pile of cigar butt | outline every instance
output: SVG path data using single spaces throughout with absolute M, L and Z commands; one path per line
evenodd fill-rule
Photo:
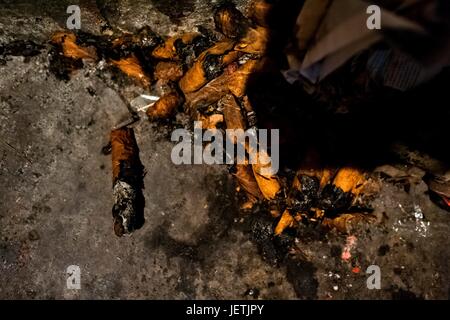
M 145 111 L 149 121 L 156 122 L 173 117 L 177 112 L 183 112 L 196 121 L 202 121 L 203 129 L 246 129 L 258 127 L 258 114 L 247 94 L 247 86 L 251 79 L 265 73 L 278 72 L 280 67 L 277 58 L 281 53 L 276 49 L 283 40 L 285 22 L 277 25 L 272 3 L 262 0 L 256 0 L 251 2 L 245 15 L 230 3 L 218 6 L 214 12 L 215 34 L 199 27 L 199 31 L 163 38 L 157 35 L 147 26 L 134 34 L 125 33 L 119 36 L 98 36 L 80 32 L 58 32 L 51 37 L 53 52 L 51 56 L 51 65 L 63 78 L 83 67 L 83 63 L 104 61 L 109 66 L 118 70 L 144 88 L 157 93 L 160 99 Z M 259 163 L 235 165 L 230 171 L 235 179 L 242 212 L 251 212 L 256 207 L 264 206 L 273 220 L 273 235 L 277 237 L 300 223 L 319 225 L 325 228 L 333 228 L 345 233 L 350 225 L 361 220 L 368 221 L 372 216 L 364 213 L 349 213 L 363 193 L 368 180 L 365 172 L 360 169 L 351 167 L 323 167 L 311 165 L 297 168 L 291 178 L 281 177 L 261 169 L 268 165 Z M 125 126 L 112 131 L 110 136 L 113 168 L 113 185 L 114 203 L 113 207 L 114 231 L 117 236 L 131 233 L 142 225 L 143 197 L 142 193 L 144 168 L 139 158 L 139 150 L 132 128 Z M 267 154 L 260 154 L 261 159 L 267 158 Z

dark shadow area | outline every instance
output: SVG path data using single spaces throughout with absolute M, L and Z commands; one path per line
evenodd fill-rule
M 300 83 L 289 84 L 273 65 L 281 69 L 286 68 L 283 51 L 291 40 L 287 35 L 292 34 L 300 4 L 295 2 L 273 1 L 278 4 L 274 9 L 270 26 L 273 31 L 268 50 L 269 63 L 265 71 L 253 74 L 248 83 L 248 94 L 257 115 L 259 128 L 280 129 L 280 153 L 281 165 L 295 170 L 312 151 L 316 156 L 316 165 L 338 167 L 344 165 L 350 165 L 372 170 L 376 166 L 398 160 L 396 146 L 400 144 L 413 150 L 417 150 L 448 164 L 450 158 L 445 146 L 450 133 L 447 123 L 450 115 L 450 99 L 446 89 L 450 79 L 450 69 L 446 68 L 432 80 L 419 87 L 403 92 L 378 86 L 369 78 L 366 66 L 368 56 L 367 52 L 350 61 L 318 85 L 319 88 L 334 88 L 318 97 L 307 95 Z M 278 38 L 279 33 L 285 36 Z

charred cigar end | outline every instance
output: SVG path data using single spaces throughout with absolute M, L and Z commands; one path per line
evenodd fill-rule
M 292 212 L 297 212 L 309 210 L 313 206 L 314 206 L 317 200 L 320 182 L 316 177 L 311 177 L 306 175 L 302 175 L 299 177 L 300 183 L 300 189 L 294 189 L 291 193 L 289 201 L 289 206 L 292 210 Z
M 321 194 L 320 203 L 320 208 L 331 211 L 335 211 L 347 208 L 350 206 L 353 199 L 353 194 L 350 192 L 345 192 L 339 187 L 337 187 L 331 184 L 327 184 L 324 188 Z
M 128 234 L 141 227 L 143 223 L 142 211 L 143 207 L 142 204 L 142 191 L 138 186 L 130 184 L 119 179 L 114 185 L 113 190 L 114 200 L 115 202 L 113 206 L 112 212 L 114 220 L 114 231 L 117 236 L 121 236 L 125 234 Z
M 276 239 L 274 236 L 273 231 L 275 224 L 274 220 L 265 212 L 263 216 L 261 211 L 258 216 L 254 218 L 251 224 L 251 238 L 253 242 L 257 245 L 259 251 L 262 256 L 263 260 L 270 264 L 274 266 L 278 265 L 283 259 L 285 256 L 287 247 L 282 247 L 286 237 L 283 236 L 281 240 Z

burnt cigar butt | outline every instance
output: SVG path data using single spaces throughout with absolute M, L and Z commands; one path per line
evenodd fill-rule
M 193 65 L 186 73 L 179 83 L 180 87 L 185 94 L 197 91 L 210 81 L 217 77 L 222 73 L 225 66 L 238 58 L 238 53 L 230 53 L 232 50 L 235 42 L 227 39 L 218 43 L 200 54 L 200 55 Z
M 178 107 L 182 105 L 183 99 L 181 95 L 174 91 L 168 93 L 162 97 L 151 107 L 147 111 L 147 115 L 150 121 L 165 119 L 173 115 Z
M 249 80 L 253 73 L 259 71 L 262 63 L 260 60 L 250 60 L 238 68 L 239 69 L 230 76 L 230 80 L 228 84 L 228 87 L 232 94 L 237 97 L 243 97 L 246 93 Z
M 214 18 L 215 26 L 218 31 L 224 35 L 229 38 L 236 38 L 240 37 L 244 35 L 249 25 L 248 21 L 245 17 L 236 7 L 233 3 L 227 2 L 217 7 L 214 13 Z
M 344 192 L 351 192 L 355 194 L 364 181 L 365 180 L 364 175 L 359 169 L 349 167 L 345 167 L 340 169 L 333 180 L 333 184 Z
M 121 58 L 129 55 L 132 53 L 141 53 L 141 56 L 147 57 L 152 50 L 156 47 L 162 43 L 162 39 L 147 26 L 146 26 L 138 30 L 136 34 L 125 33 L 111 41 L 110 44 L 106 42 L 110 48 L 106 48 L 104 45 L 100 44 L 100 46 L 103 46 L 104 55 L 113 59 L 117 60 Z
M 180 63 L 174 62 L 169 62 L 161 61 L 156 65 L 154 75 L 157 80 L 170 81 L 176 82 L 177 81 L 181 79 L 183 75 L 183 67 Z
M 281 186 L 276 175 L 272 171 L 270 158 L 266 150 L 260 149 L 261 150 L 252 149 L 251 145 L 247 144 L 246 143 L 245 148 L 249 154 L 253 154 L 257 160 L 251 167 L 253 171 L 253 176 L 263 197 L 268 200 L 274 200 L 281 189 Z M 222 106 L 226 125 L 228 129 L 240 129 L 245 130 L 246 124 L 240 106 L 238 105 L 234 96 L 230 94 L 228 94 L 221 99 L 219 103 Z M 228 137 L 235 143 L 238 143 L 240 139 L 236 135 Z
M 195 114 L 197 110 L 208 106 L 213 104 L 217 102 L 224 96 L 230 92 L 229 86 L 228 85 L 232 74 L 237 71 L 238 67 L 236 62 L 230 64 L 225 68 L 224 73 L 219 76 L 208 83 L 199 90 L 185 95 L 186 99 L 185 109 L 192 115 L 196 115 Z
M 236 165 L 236 170 L 233 174 L 242 190 L 245 194 L 248 201 L 242 205 L 247 209 L 251 208 L 256 203 L 264 198 L 260 190 L 253 173 L 252 169 L 250 165 Z
M 114 231 L 117 236 L 121 236 L 129 233 L 141 227 L 144 221 L 143 215 L 144 201 L 142 192 L 143 184 L 143 167 L 139 158 L 139 149 L 135 138 L 133 129 L 129 128 L 121 128 L 111 132 L 112 165 L 113 177 L 113 191 L 114 203 L 112 213 L 114 220 Z
M 207 79 L 205 71 L 203 67 L 203 61 L 196 61 L 193 66 L 189 69 L 179 83 L 180 87 L 185 94 L 191 93 L 196 91 L 206 84 L 208 80 Z
M 316 177 L 303 174 L 299 174 L 295 177 L 291 191 L 288 198 L 288 205 L 290 209 L 294 212 L 300 212 L 309 210 L 316 203 L 318 196 L 320 185 L 320 180 Z
M 227 129 L 245 129 L 246 125 L 243 117 L 241 109 L 233 95 L 227 94 L 219 101 L 219 105 L 223 110 L 224 117 Z
M 228 75 L 224 73 L 215 79 L 211 81 L 199 90 L 198 91 L 186 94 L 186 102 L 185 107 L 186 111 L 193 115 L 195 114 L 197 110 L 215 103 L 219 101 L 223 96 L 229 92 L 228 86 L 227 84 L 229 80 Z
M 139 150 L 135 138 L 133 129 L 129 128 L 123 128 L 111 131 L 111 148 L 112 158 L 113 178 L 113 182 L 119 179 L 126 179 L 130 178 L 134 179 L 136 177 L 136 173 L 133 168 L 137 167 L 138 168 L 142 166 L 139 159 Z
M 326 184 L 321 193 L 320 206 L 327 210 L 340 210 L 349 207 L 354 199 L 359 195 L 366 180 L 363 172 L 357 168 L 346 167 L 339 169 L 331 184 Z
M 81 47 L 76 43 L 77 39 L 75 34 L 67 32 L 56 32 L 52 37 L 50 42 L 54 45 L 59 46 L 62 48 L 63 55 L 68 58 L 75 59 L 81 59 L 96 60 L 97 56 L 95 48 L 91 47 Z
M 223 115 L 221 114 L 211 114 L 213 115 L 206 116 L 199 114 L 198 118 L 197 116 L 197 121 L 201 121 L 202 123 L 202 129 L 206 129 L 204 130 L 211 129 L 218 129 L 219 125 L 220 127 L 224 121 Z
M 144 71 L 138 59 L 133 55 L 119 60 L 112 60 L 112 64 L 129 76 L 139 81 L 146 87 L 150 85 L 151 81 L 147 74 Z
M 251 154 L 252 153 L 257 154 L 257 163 L 252 165 L 253 172 L 259 187 L 264 197 L 268 200 L 275 200 L 281 190 L 281 185 L 279 180 L 275 173 L 271 171 L 271 163 L 270 158 L 266 150 L 260 150 L 256 153 L 256 150 L 251 150 L 248 147 L 247 151 Z
M 193 32 L 191 33 L 187 33 L 180 36 L 174 36 L 169 38 L 161 45 L 155 48 L 152 53 L 152 57 L 163 60 L 179 60 L 180 58 L 178 52 L 181 47 L 188 45 L 194 42 L 197 38 L 202 35 L 199 33 Z
M 328 229 L 335 229 L 340 232 L 345 234 L 349 234 L 353 229 L 355 229 L 358 224 L 365 223 L 375 223 L 377 218 L 373 215 L 369 214 L 354 213 L 348 214 L 350 213 L 345 213 L 333 218 L 329 218 L 325 217 L 322 222 L 322 226 Z

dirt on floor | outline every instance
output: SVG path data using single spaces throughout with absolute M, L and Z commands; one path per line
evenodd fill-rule
M 66 7 L 74 1 L 16 1 L 0 0 L 0 44 L 12 43 L 16 40 L 29 40 L 39 45 L 35 55 L 12 54 L 0 59 L 0 283 L 0 299 L 11 299 L 450 299 L 450 214 L 430 201 L 423 170 L 407 164 L 396 164 L 397 169 L 413 177 L 407 188 L 381 175 L 373 175 L 381 189 L 372 202 L 376 224 L 360 226 L 349 235 L 310 226 L 301 226 L 295 238 L 294 250 L 275 262 L 265 254 L 268 249 L 259 243 L 254 230 L 272 229 L 271 221 L 266 222 L 262 214 L 242 215 L 238 209 L 234 182 L 225 165 L 174 165 L 169 158 L 174 144 L 170 140 L 170 127 L 142 120 L 133 125 L 145 171 L 145 225 L 130 236 L 117 238 L 112 229 L 112 184 L 110 156 L 102 154 L 102 148 L 107 144 L 111 128 L 128 109 L 120 94 L 123 90 L 140 91 L 132 84 L 119 88 L 108 71 L 100 72 L 98 66 L 86 66 L 67 81 L 57 79 L 49 70 L 49 46 L 47 42 L 53 32 L 65 28 Z M 103 29 L 135 31 L 145 25 L 151 25 L 156 32 L 166 35 L 188 30 L 194 25 L 212 26 L 211 11 L 214 0 L 169 1 L 174 6 L 168 6 L 159 0 L 119 1 L 102 0 L 93 5 L 80 0 L 81 10 L 88 13 L 83 19 L 82 30 L 98 34 Z M 81 273 L 81 290 L 67 288 L 67 268 L 72 265 L 79 266 Z M 367 268 L 374 265 L 380 267 L 381 289 L 369 289 Z M 177 122 L 182 124 L 190 121 L 179 115 Z M 247 1 L 236 1 L 241 8 Z

